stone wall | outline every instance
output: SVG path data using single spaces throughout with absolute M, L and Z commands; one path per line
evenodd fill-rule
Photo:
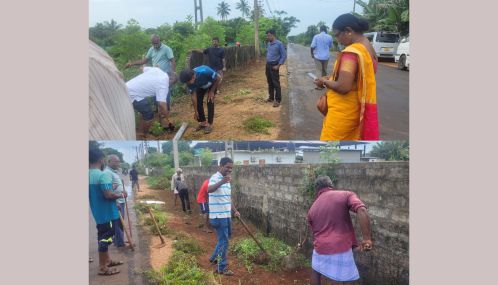
M 254 46 L 241 46 L 239 47 L 233 46 L 229 47 L 225 47 L 225 51 L 226 69 L 234 69 L 246 67 L 251 61 L 255 59 L 255 50 Z M 192 50 L 188 52 L 186 62 L 186 67 L 193 69 L 194 68 L 201 65 L 206 65 L 208 62 L 208 58 L 203 54 L 203 50 Z
M 357 264 L 364 284 L 408 284 L 409 266 L 408 248 L 409 225 L 408 219 L 409 197 L 409 171 L 408 162 L 378 162 L 374 163 L 362 163 L 338 164 L 336 169 L 337 179 L 336 188 L 354 191 L 367 206 L 371 221 L 375 250 L 364 253 L 355 253 Z M 235 166 L 232 178 L 232 193 L 242 216 L 256 225 L 265 234 L 273 234 L 294 247 L 306 234 L 308 238 L 304 250 L 309 256 L 312 250 L 312 233 L 307 234 L 306 215 L 312 201 L 303 194 L 302 190 L 305 176 L 310 165 L 267 165 L 263 167 L 255 166 Z M 187 176 L 188 183 L 197 192 L 203 181 L 217 171 L 217 167 L 202 168 L 198 167 L 184 167 L 184 172 Z M 361 233 L 357 224 L 355 215 L 351 213 L 356 229 L 357 235 L 361 241 Z

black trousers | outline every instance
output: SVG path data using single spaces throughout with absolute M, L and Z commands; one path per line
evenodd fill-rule
M 202 122 L 206 121 L 205 113 L 204 112 L 203 101 L 205 96 L 208 91 L 208 89 L 197 88 L 196 90 L 197 102 L 197 111 L 199 116 L 198 121 L 198 122 Z M 214 120 L 214 102 L 206 100 L 207 101 L 208 117 L 208 122 L 211 126 L 212 125 Z
M 185 213 L 186 209 L 190 211 L 190 204 L 188 192 L 188 189 L 183 189 L 179 191 L 179 195 L 181 200 L 183 212 L 184 211 Z
M 267 63 L 266 66 L 266 76 L 268 84 L 269 99 L 273 101 L 274 100 L 280 103 L 281 101 L 281 91 L 279 74 L 279 70 L 274 70 L 273 67 L 279 63 Z

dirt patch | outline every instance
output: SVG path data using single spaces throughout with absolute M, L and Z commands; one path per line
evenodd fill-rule
M 187 234 L 196 239 L 203 251 L 196 256 L 201 267 L 208 272 L 215 271 L 215 266 L 209 262 L 209 258 L 216 244 L 217 240 L 215 233 L 207 233 L 197 226 L 204 221 L 200 213 L 196 200 L 192 192 L 189 193 L 190 197 L 192 213 L 191 215 L 184 214 L 181 208 L 181 204 L 178 198 L 176 206 L 174 204 L 174 197 L 171 191 L 157 190 L 148 189 L 146 182 L 142 178 L 140 182 L 141 187 L 144 191 L 138 193 L 137 198 L 140 199 L 140 195 L 152 195 L 162 201 L 166 202 L 165 210 L 168 214 L 168 225 L 174 232 Z M 233 276 L 222 276 L 215 274 L 215 279 L 221 284 L 263 284 L 267 285 L 286 284 L 309 284 L 310 268 L 305 268 L 293 271 L 289 271 L 271 272 L 255 264 L 251 274 L 248 272 L 243 263 L 236 258 L 231 252 L 228 256 L 229 268 L 236 274 Z M 232 237 L 229 243 L 233 244 L 236 240 L 249 237 L 239 222 L 234 219 L 232 226 Z M 157 255 L 157 267 L 167 263 L 168 256 L 161 257 Z M 151 255 L 154 256 L 158 250 L 153 245 L 150 249 Z M 254 233 L 258 232 L 255 227 L 246 221 L 250 229 Z M 156 244 L 160 243 L 158 238 L 152 244 Z M 173 237 L 168 238 L 170 241 Z
M 159 270 L 163 265 L 167 264 L 169 260 L 173 253 L 173 239 L 163 236 L 165 243 L 164 245 L 162 244 L 159 236 L 154 235 L 144 227 L 140 229 L 149 236 L 149 243 L 150 263 L 151 267 L 155 270 Z M 150 200 L 154 199 L 161 200 L 160 195 L 158 195 L 160 190 L 155 190 L 148 188 L 146 181 L 142 176 L 139 179 L 140 188 L 141 192 L 136 192 L 136 196 L 137 201 L 143 199 Z
M 219 93 L 216 97 L 215 102 L 215 112 L 213 128 L 213 132 L 209 134 L 205 134 L 201 131 L 196 133 L 195 130 L 197 123 L 194 118 L 194 110 L 191 103 L 190 95 L 179 98 L 174 98 L 172 101 L 171 121 L 178 125 L 182 122 L 188 122 L 188 127 L 182 139 L 191 140 L 273 140 L 281 138 L 286 133 L 285 124 L 281 124 L 281 118 L 282 106 L 275 108 L 269 103 L 264 102 L 268 98 L 267 83 L 265 73 L 265 61 L 261 60 L 258 62 L 253 62 L 246 68 L 238 70 L 230 70 L 226 72 Z M 245 130 L 242 122 L 254 116 L 260 116 L 274 123 L 274 127 L 270 128 L 267 134 L 261 133 L 251 133 Z M 280 69 L 282 92 L 285 101 L 287 90 L 287 65 L 282 65 Z M 146 139 L 151 140 L 169 140 L 173 138 L 174 134 L 165 134 L 159 137 L 148 134 Z M 207 107 L 205 106 L 206 117 L 207 115 Z M 136 136 L 142 136 L 138 132 Z

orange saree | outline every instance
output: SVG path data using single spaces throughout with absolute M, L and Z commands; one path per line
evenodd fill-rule
M 344 56 L 350 54 L 356 55 L 357 59 L 356 78 L 352 90 L 346 94 L 340 94 L 331 89 L 327 89 L 327 98 L 328 112 L 324 119 L 321 133 L 320 140 L 379 140 L 379 134 L 378 119 L 376 97 L 376 82 L 375 77 L 374 62 L 365 46 L 359 43 L 354 43 L 346 48 L 338 54 L 330 80 L 337 80 L 340 69 L 348 69 L 349 61 L 341 61 Z

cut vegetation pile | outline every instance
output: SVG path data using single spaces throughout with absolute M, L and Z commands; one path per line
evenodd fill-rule
M 286 256 L 293 254 L 294 249 L 286 244 L 282 241 L 272 236 L 266 237 L 260 234 L 256 234 L 256 238 L 260 241 L 263 247 L 268 253 L 269 260 L 268 264 L 261 266 L 267 269 L 274 272 L 285 268 L 284 264 Z M 254 262 L 258 264 L 257 260 L 261 253 L 261 250 L 253 239 L 249 238 L 245 238 L 235 242 L 231 249 L 244 264 L 248 272 L 252 272 Z M 301 266 L 306 266 L 307 263 L 306 259 L 302 254 L 298 254 L 298 261 Z
M 158 232 L 150 215 L 147 208 L 150 207 L 151 211 L 154 216 L 162 235 L 168 234 L 168 229 L 167 225 L 168 217 L 166 213 L 162 210 L 163 208 L 162 206 L 141 204 L 136 204 L 134 207 L 135 212 L 136 212 L 139 219 L 143 224 L 148 227 L 151 232 L 157 236 Z
M 254 133 L 269 134 L 269 133 L 268 129 L 275 126 L 275 124 L 269 120 L 264 118 L 260 116 L 253 116 L 243 122 L 244 129 L 250 133 Z

